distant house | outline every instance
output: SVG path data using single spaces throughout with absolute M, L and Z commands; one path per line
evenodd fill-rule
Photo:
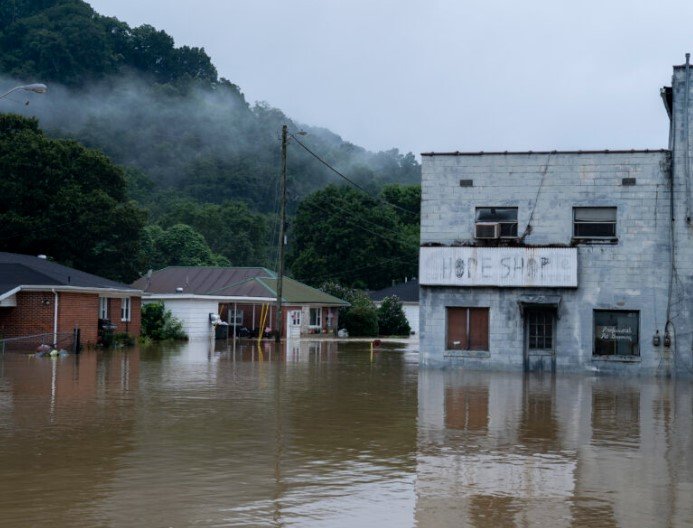
M 384 299 L 395 294 L 402 302 L 404 312 L 412 332 L 418 334 L 419 328 L 419 284 L 417 278 L 412 278 L 398 284 L 380 290 L 369 292 L 369 296 L 379 308 Z
M 137 280 L 132 286 L 144 291 L 143 303 L 161 302 L 181 321 L 190 339 L 209 338 L 213 329 L 209 318 L 218 315 L 222 321 L 228 324 L 228 335 L 245 335 L 247 331 L 253 333 L 277 330 L 276 300 L 277 296 L 277 273 L 262 267 L 188 267 L 172 266 L 152 273 Z M 283 335 L 287 336 L 287 329 L 294 334 L 329 334 L 338 327 L 338 310 L 349 303 L 284 276 L 282 293 L 283 305 Z
M 140 335 L 140 306 L 142 292 L 136 288 L 87 273 L 52 262 L 43 257 L 0 252 L 0 337 L 6 339 L 46 333 L 51 340 L 47 344 L 57 344 L 59 335 L 70 332 L 76 327 L 80 328 L 82 344 L 96 344 L 100 319 L 110 319 L 116 326 L 115 331 Z

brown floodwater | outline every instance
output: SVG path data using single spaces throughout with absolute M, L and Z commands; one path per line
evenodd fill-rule
M 0 527 L 65 527 L 360 526 L 573 527 L 693 526 L 693 391 L 691 381 L 505 373 L 418 369 L 416 343 L 386 344 L 371 359 L 367 343 L 303 342 L 280 352 L 250 344 L 229 348 L 221 342 L 211 351 L 206 343 L 91 352 L 56 359 L 7 354 L 0 358 Z

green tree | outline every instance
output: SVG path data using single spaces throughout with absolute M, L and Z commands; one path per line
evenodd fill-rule
M 378 310 L 378 319 L 379 333 L 382 335 L 409 335 L 411 331 L 410 326 L 405 316 L 401 300 L 396 295 L 385 297 Z
M 294 219 L 292 245 L 288 260 L 291 271 L 296 278 L 311 284 L 318 284 L 331 278 L 347 285 L 377 289 L 389 284 L 393 278 L 415 275 L 418 265 L 418 228 L 416 233 L 400 221 L 395 208 L 353 188 L 329 186 L 323 190 L 315 192 L 302 202 Z
M 373 302 L 364 291 L 343 286 L 333 281 L 327 281 L 320 286 L 321 290 L 327 293 L 350 303 L 349 307 L 341 307 L 339 311 L 339 329 L 345 328 L 351 337 L 370 337 L 378 335 L 378 311 Z
M 183 224 L 176 224 L 165 230 L 157 225 L 150 225 L 145 227 L 145 241 L 143 250 L 144 255 L 141 259 L 149 269 L 161 269 L 168 266 L 229 266 L 228 260 L 224 257 L 215 253 L 210 249 L 202 235 L 189 225 Z
M 270 237 L 268 225 L 265 216 L 251 211 L 245 203 L 238 201 L 227 201 L 221 204 L 201 204 L 189 198 L 177 198 L 168 203 L 158 222 L 164 228 L 180 223 L 189 225 L 204 236 L 212 251 L 226 257 L 231 264 L 237 266 L 254 266 L 266 264 L 266 244 Z
M 36 120 L 13 115 L 0 115 L 0 250 L 30 254 L 46 254 L 66 265 L 114 279 L 130 282 L 139 274 L 138 263 L 134 256 L 140 252 L 141 234 L 147 214 L 131 202 L 127 201 L 124 172 L 101 153 L 88 149 L 73 141 L 48 139 L 41 131 Z

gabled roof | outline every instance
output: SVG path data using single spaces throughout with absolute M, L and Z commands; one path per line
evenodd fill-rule
M 155 298 L 159 295 L 184 294 L 217 297 L 261 298 L 277 298 L 277 273 L 262 267 L 195 267 L 171 266 L 138 279 L 133 286 L 141 289 Z M 283 302 L 294 304 L 314 304 L 318 305 L 347 306 L 347 302 L 284 276 L 282 296 Z
M 419 286 L 417 278 L 413 278 L 406 282 L 401 283 L 380 290 L 369 292 L 369 297 L 374 301 L 381 301 L 386 297 L 395 295 L 403 302 L 414 302 L 418 303 L 419 299 Z
M 27 287 L 47 286 L 77 288 L 118 290 L 132 291 L 134 295 L 139 292 L 131 286 L 74 269 L 43 258 L 27 255 L 12 253 L 0 252 L 0 296 L 16 288 Z

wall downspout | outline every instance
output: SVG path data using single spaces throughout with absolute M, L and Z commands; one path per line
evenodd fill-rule
M 55 349 L 57 347 L 58 339 L 58 325 L 59 303 L 59 296 L 58 292 L 54 289 L 51 290 L 54 295 L 54 310 L 53 333 L 53 345 Z
M 683 124 L 685 144 L 684 157 L 684 171 L 686 198 L 686 223 L 690 224 L 691 220 L 690 185 L 690 152 L 689 123 L 690 117 L 689 113 L 690 91 L 690 53 L 686 53 L 685 74 L 684 112 L 684 120 Z

